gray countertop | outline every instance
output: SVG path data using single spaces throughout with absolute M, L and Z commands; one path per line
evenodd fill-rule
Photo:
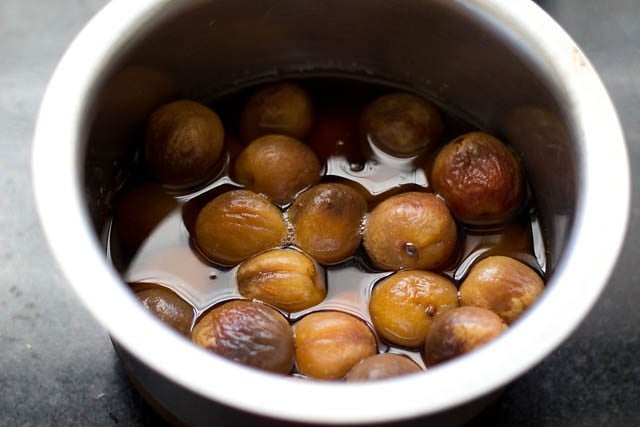
M 38 106 L 47 82 L 64 50 L 78 31 L 107 2 L 103 0 L 1 0 L 0 6 L 0 231 L 0 426 L 59 425 L 112 425 L 133 426 L 162 425 L 162 421 L 133 389 L 117 360 L 106 331 L 94 321 L 69 288 L 52 258 L 41 233 L 33 201 L 30 176 L 31 139 Z M 600 74 L 616 105 L 626 134 L 632 170 L 633 200 L 629 232 L 621 257 L 605 292 L 589 316 L 567 341 L 538 366 L 509 386 L 499 401 L 478 417 L 472 424 L 536 426 L 585 425 L 627 426 L 640 424 L 640 271 L 637 260 L 640 249 L 640 207 L 638 171 L 640 167 L 640 0 L 550 0 L 538 2 L 561 24 L 583 49 Z M 243 415 L 225 409 L 217 418 L 219 426 L 247 422 Z M 421 425 L 417 419 L 410 425 Z

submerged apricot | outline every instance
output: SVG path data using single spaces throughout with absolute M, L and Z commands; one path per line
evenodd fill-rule
M 153 183 L 142 183 L 126 190 L 117 201 L 114 216 L 114 226 L 118 236 L 127 251 L 132 254 L 137 251 L 153 230 L 165 218 L 178 206 L 177 201 L 165 192 L 160 185 Z
M 242 113 L 240 127 L 242 137 L 247 143 L 260 136 L 268 134 L 283 134 L 299 139 L 305 139 L 312 125 L 313 109 L 311 100 L 307 92 L 298 84 L 286 82 L 268 85 L 257 91 L 248 101 Z
M 400 157 L 410 157 L 432 147 L 437 143 L 443 132 L 443 123 L 439 111 L 430 103 L 415 95 L 407 93 L 391 93 L 378 98 L 368 105 L 362 115 L 361 123 L 363 131 L 370 142 L 388 154 Z
M 357 137 L 358 135 L 358 119 L 356 115 L 352 113 L 342 112 L 344 114 L 332 113 L 321 115 L 317 117 L 307 142 L 317 155 L 322 162 L 334 157 L 341 157 L 350 162 L 363 161 Z
M 136 291 L 136 296 L 147 309 L 165 323 L 177 331 L 184 335 L 189 335 L 194 315 L 193 307 L 174 292 L 162 286 L 154 285 L 150 287 L 146 287 Z
M 222 153 L 224 140 L 224 131 L 222 123 L 217 114 L 205 106 L 196 102 L 187 100 L 180 100 L 163 105 L 154 112 L 149 120 L 146 132 L 144 151 L 146 161 L 156 178 L 164 184 L 175 186 L 183 186 L 197 183 L 208 177 L 213 173 Z

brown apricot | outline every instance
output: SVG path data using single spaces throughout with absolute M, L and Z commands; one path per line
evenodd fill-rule
M 306 137 L 312 125 L 313 117 L 313 109 L 311 100 L 307 92 L 298 84 L 286 82 L 266 86 L 259 90 L 249 99 L 242 112 L 240 127 L 241 135 L 244 141 L 249 142 L 260 136 L 270 134 L 284 134 L 301 140 Z
M 157 109 L 150 117 L 147 127 L 144 148 L 144 153 L 146 162 L 157 179 L 164 184 L 172 186 L 182 186 L 196 184 L 211 176 L 221 157 L 224 143 L 224 128 L 217 114 L 202 104 L 187 100 L 181 100 L 166 104 Z
M 118 237 L 124 248 L 132 254 L 136 251 L 161 221 L 178 206 L 176 200 L 165 192 L 160 185 L 153 183 L 143 183 L 126 190 L 117 201 L 114 216 L 114 226 Z
M 352 368 L 348 373 L 345 378 L 346 382 L 377 380 L 390 378 L 419 372 L 423 369 L 408 357 L 403 355 L 390 353 L 384 353 L 371 356 L 361 361 Z
M 359 247 L 361 240 L 361 226 L 367 207 L 367 203 L 360 193 L 351 187 L 340 183 L 326 183 L 316 185 L 307 190 L 295 199 L 288 211 L 289 219 L 295 230 L 295 244 L 306 252 L 319 262 L 331 264 L 342 261 L 352 256 Z
M 312 378 L 332 380 L 340 379 L 356 364 L 361 360 L 376 353 L 377 349 L 375 336 L 365 322 L 358 318 L 342 312 L 334 311 L 321 311 L 308 314 L 293 325 L 294 333 L 296 366 L 301 373 Z
M 415 348 L 423 345 L 425 338 L 435 319 L 444 312 L 459 306 L 456 286 L 448 279 L 433 272 L 418 270 L 404 270 L 387 277 L 375 285 L 372 291 L 369 303 L 369 310 L 372 322 L 379 335 L 390 343 L 410 348 Z
M 445 199 L 454 216 L 465 223 L 476 224 L 493 224 L 503 222 L 517 213 L 524 199 L 525 191 L 523 173 L 519 162 L 514 153 L 500 140 L 484 132 L 471 132 L 457 138 L 445 145 L 435 158 L 431 173 L 431 183 L 435 191 Z
M 237 270 L 238 291 L 246 298 L 260 300 L 288 312 L 299 311 L 313 306 L 323 301 L 327 291 L 322 274 L 317 271 L 314 261 L 304 254 L 296 250 L 283 248 L 270 250 L 259 254 L 243 262 Z
M 408 192 L 393 196 L 383 201 L 370 212 L 366 221 L 363 239 L 364 248 L 373 263 L 379 268 L 386 270 L 397 270 L 405 268 L 420 269 L 431 269 L 443 265 L 451 256 L 457 243 L 457 227 L 446 205 L 432 193 Z
M 319 181 L 321 177 L 321 166 L 317 157 L 309 147 L 296 139 L 285 135 L 277 135 L 273 134 L 263 136 L 253 141 L 244 149 L 235 162 L 234 173 L 236 180 L 247 188 L 256 192 L 264 194 L 275 203 L 283 205 L 289 202 L 299 192 L 305 188 Z
M 502 319 L 491 311 L 483 308 L 466 306 L 453 309 L 446 312 L 434 322 L 430 331 L 426 338 L 424 349 L 424 359 L 427 366 L 433 366 L 469 352 L 481 346 L 494 339 L 508 328 Z
M 211 310 L 198 320 L 192 332 L 192 341 L 198 345 L 214 352 L 228 359 L 250 366 L 275 373 L 288 374 L 292 369 L 294 360 L 292 328 L 282 314 L 267 305 L 255 302 L 238 300 L 225 303 Z
M 342 157 L 351 162 L 362 162 L 363 158 L 358 141 L 358 118 L 355 114 L 346 112 L 340 112 L 343 114 L 333 113 L 325 114 L 317 117 L 307 142 L 314 151 L 323 162 L 333 157 Z
M 473 266 L 460 287 L 461 305 L 482 307 L 491 310 L 500 316 L 506 323 L 511 324 L 530 306 L 534 303 L 544 289 L 544 282 L 537 272 L 522 262 L 506 256 L 490 256 L 479 261 Z
M 430 103 L 415 95 L 407 93 L 392 93 L 377 98 L 367 106 L 362 115 L 361 122 L 362 129 L 368 141 L 388 154 L 400 157 L 411 157 L 426 149 L 432 148 L 442 136 L 443 130 L 443 123 L 439 111 Z
M 183 335 L 189 336 L 194 316 L 194 311 L 192 306 L 174 292 L 162 286 L 154 285 L 136 291 L 136 296 L 147 309 L 165 323 Z
M 222 194 L 205 205 L 196 218 L 195 227 L 195 241 L 202 252 L 212 261 L 225 265 L 234 265 L 259 252 L 279 246 L 285 241 L 287 234 L 287 227 L 282 216 L 281 211 L 264 197 L 248 190 L 233 190 Z

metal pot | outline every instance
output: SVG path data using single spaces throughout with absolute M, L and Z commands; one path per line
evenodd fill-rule
M 258 414 L 287 420 L 320 423 L 372 423 L 429 415 L 434 421 L 463 422 L 480 409 L 499 389 L 535 365 L 563 341 L 583 319 L 600 294 L 615 263 L 625 235 L 630 200 L 628 163 L 623 136 L 612 103 L 592 66 L 568 35 L 531 1 L 398 0 L 298 1 L 114 0 L 83 29 L 63 57 L 49 85 L 38 118 L 33 155 L 33 175 L 38 208 L 48 240 L 71 285 L 96 318 L 108 328 L 131 375 L 147 398 L 176 420 L 188 424 L 205 424 L 221 404 Z M 422 94 L 481 127 L 506 136 L 522 157 L 546 233 L 548 285 L 540 300 L 503 336 L 477 351 L 420 374 L 364 384 L 314 382 L 272 375 L 238 365 L 204 351 L 171 331 L 143 309 L 106 258 L 101 239 L 112 196 L 126 170 L 137 128 L 152 108 L 170 93 L 203 100 L 238 86 L 300 73 L 337 74 L 388 81 Z

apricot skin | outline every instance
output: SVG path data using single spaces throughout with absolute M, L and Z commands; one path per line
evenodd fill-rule
M 184 186 L 198 183 L 204 180 L 212 174 L 221 157 L 224 143 L 224 128 L 217 114 L 202 104 L 187 100 L 180 100 L 161 106 L 152 114 L 147 127 L 144 150 L 145 159 L 156 178 L 164 184 L 172 186 Z
M 352 368 L 344 379 L 348 382 L 377 380 L 395 377 L 415 373 L 422 371 L 421 367 L 407 357 L 399 354 L 386 353 L 384 354 L 377 354 L 364 359 Z
M 459 307 L 457 289 L 453 283 L 446 278 L 435 273 L 419 270 L 403 270 L 385 278 L 374 286 L 370 299 L 369 308 L 373 325 L 380 336 L 393 344 L 414 349 L 423 345 L 425 338 L 435 319 L 440 315 L 448 310 Z
M 427 366 L 433 366 L 469 352 L 491 341 L 506 330 L 507 326 L 498 315 L 489 310 L 477 307 L 459 307 L 445 313 L 434 322 L 425 342 L 424 351 L 424 358 Z
M 502 318 L 506 323 L 511 324 L 530 306 L 534 303 L 544 289 L 544 283 L 540 276 L 532 269 L 523 263 L 512 258 L 503 256 L 491 256 L 481 260 L 474 265 L 460 287 L 461 305 L 481 307 L 492 310 Z
M 296 245 L 312 256 L 318 262 L 330 264 L 343 261 L 350 257 L 357 251 L 362 239 L 360 229 L 367 207 L 365 199 L 355 190 L 347 185 L 336 183 L 328 183 L 315 185 L 297 197 L 288 211 L 289 218 L 294 228 Z
M 376 342 L 374 334 L 363 321 L 351 315 L 335 311 L 320 311 L 305 316 L 294 325 L 296 365 L 301 373 L 310 377 L 318 379 L 333 380 L 341 379 L 351 368 L 361 360 L 376 353 Z
M 363 131 L 370 142 L 388 154 L 400 157 L 410 157 L 433 147 L 443 134 L 443 123 L 439 112 L 433 105 L 418 96 L 407 93 L 391 93 L 378 98 L 368 105 L 362 115 L 361 124 Z
M 237 272 L 238 291 L 246 298 L 260 300 L 288 312 L 294 312 L 309 308 L 321 302 L 326 295 L 326 288 L 322 279 L 318 273 L 314 261 L 304 254 L 292 249 L 274 249 L 259 254 L 241 264 Z
M 161 286 L 157 286 L 148 287 L 136 291 L 136 296 L 147 309 L 165 323 L 180 333 L 188 336 L 190 331 L 194 315 L 192 306 L 175 293 L 168 289 Z
M 298 140 L 288 136 L 272 134 L 263 136 L 253 141 L 244 149 L 235 162 L 234 173 L 236 179 L 248 189 L 265 195 L 276 204 L 283 205 L 289 203 L 298 192 L 320 180 L 321 176 L 321 166 L 317 157 L 310 148 Z
M 431 182 L 436 193 L 444 198 L 455 217 L 467 224 L 496 224 L 507 220 L 517 212 L 522 204 L 525 192 L 523 173 L 519 162 L 513 152 L 498 139 L 484 132 L 472 132 L 461 136 L 448 143 L 438 154 L 434 161 L 431 173 Z
M 288 374 L 293 366 L 293 337 L 291 327 L 285 318 L 273 308 L 260 303 L 245 301 L 231 301 L 213 309 L 197 321 L 192 333 L 192 341 L 198 345 L 214 352 L 228 359 L 250 366 L 275 373 Z
M 363 243 L 367 254 L 376 266 L 384 270 L 397 270 L 405 268 L 418 269 L 431 269 L 439 267 L 449 260 L 457 244 L 457 227 L 446 205 L 431 193 L 409 192 L 393 196 L 385 200 L 373 209 L 368 216 L 363 237 Z
M 248 190 L 232 190 L 221 195 L 212 200 L 201 210 L 196 219 L 194 232 L 196 243 L 205 256 L 215 262 L 225 265 L 234 265 L 259 252 L 279 246 L 286 240 L 287 228 L 279 209 L 262 196 Z
M 254 94 L 248 101 L 242 113 L 240 127 L 243 140 L 249 142 L 263 135 L 272 134 L 284 134 L 302 140 L 306 137 L 310 130 L 313 122 L 313 108 L 311 100 L 307 92 L 298 84 L 286 82 L 265 86 Z

